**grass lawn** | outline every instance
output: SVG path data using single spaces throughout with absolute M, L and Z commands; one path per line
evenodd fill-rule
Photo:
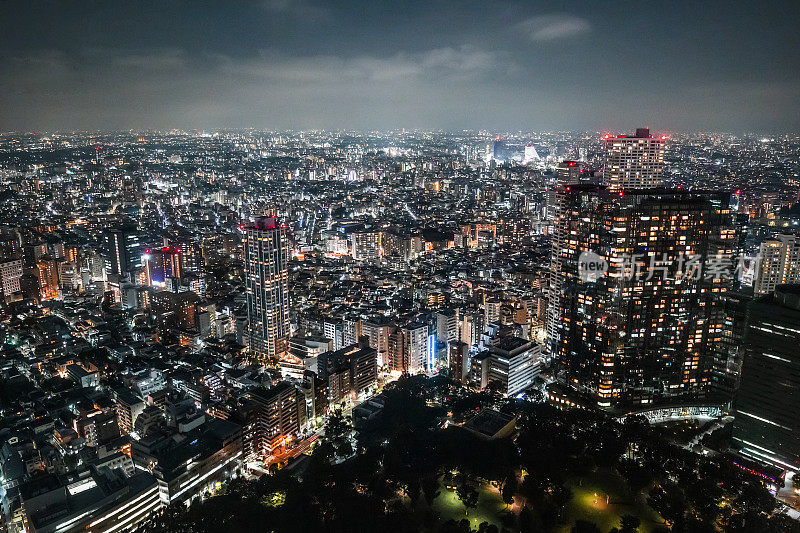
M 663 520 L 641 498 L 637 498 L 628 493 L 624 480 L 615 473 L 607 470 L 599 470 L 584 478 L 571 480 L 566 484 L 573 491 L 573 497 L 566 509 L 571 522 L 560 530 L 568 533 L 576 520 L 583 520 L 593 522 L 604 532 L 614 527 L 620 527 L 620 517 L 627 514 L 639 517 L 641 521 L 640 532 L 647 533 L 655 527 L 663 524 Z
M 663 525 L 663 519 L 647 505 L 643 498 L 630 495 L 622 478 L 612 471 L 602 469 L 583 478 L 575 478 L 565 484 L 572 490 L 573 497 L 567 507 L 568 524 L 558 529 L 558 531 L 568 533 L 576 520 L 584 520 L 593 522 L 604 532 L 620 526 L 620 517 L 627 514 L 639 517 L 641 521 L 639 533 L 648 533 L 658 526 Z M 481 484 L 478 489 L 479 497 L 477 507 L 467 511 L 455 491 L 448 490 L 440 481 L 440 493 L 434 501 L 431 509 L 439 516 L 438 525 L 450 519 L 458 521 L 465 518 L 469 519 L 471 528 L 476 529 L 483 521 L 503 529 L 503 518 L 513 512 L 503 502 L 499 489 L 489 484 Z M 419 497 L 414 511 L 421 513 L 429 512 L 423 497 Z M 410 501 L 404 497 L 406 505 L 410 505 Z
M 509 513 L 498 489 L 489 484 L 482 484 L 478 487 L 479 497 L 477 506 L 465 512 L 465 508 L 455 491 L 449 491 L 440 481 L 440 492 L 431 507 L 439 516 L 439 524 L 452 519 L 458 522 L 467 517 L 472 529 L 477 529 L 480 523 L 487 522 L 501 528 L 503 517 Z M 414 508 L 418 511 L 422 512 L 428 507 L 421 496 Z M 406 499 L 406 505 L 411 504 Z

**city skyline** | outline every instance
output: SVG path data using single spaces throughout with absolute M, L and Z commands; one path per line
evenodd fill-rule
M 372 132 L 136 132 L 0 136 L 0 435 L 0 521 L 10 533 L 154 531 L 364 531 L 453 533 L 562 531 L 611 533 L 645 531 L 795 532 L 800 528 L 798 408 L 800 321 L 800 135 L 671 134 L 635 125 L 606 133 Z
M 318 533 L 800 533 L 800 25 L 800 1 L 610 2 L 522 0 L 84 0 L 0 1 L 0 381 L 0 533 Z

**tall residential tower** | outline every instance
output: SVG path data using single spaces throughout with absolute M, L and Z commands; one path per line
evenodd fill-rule
M 662 183 L 663 177 L 664 146 L 666 142 L 666 136 L 656 137 L 651 135 L 648 128 L 638 128 L 633 136 L 620 135 L 614 136 L 606 135 L 602 138 L 605 145 L 605 156 L 603 174 L 604 183 L 612 189 L 645 188 L 659 187 Z
M 289 251 L 285 225 L 279 224 L 274 217 L 258 217 L 254 224 L 244 227 L 245 236 L 244 243 L 246 270 L 247 309 L 249 322 L 248 349 L 260 358 L 283 358 L 288 352 L 289 321 L 288 281 L 287 262 Z
M 623 409 L 698 395 L 708 389 L 714 359 L 712 347 L 720 341 L 720 314 L 716 304 L 718 295 L 724 293 L 730 281 L 732 265 L 726 262 L 727 269 L 702 270 L 717 255 L 731 261 L 734 240 L 724 194 L 698 193 L 676 190 L 654 189 L 619 192 L 588 185 L 570 185 L 559 191 L 559 208 L 552 250 L 548 331 L 549 357 L 558 364 L 560 379 L 572 389 L 591 398 L 599 407 Z

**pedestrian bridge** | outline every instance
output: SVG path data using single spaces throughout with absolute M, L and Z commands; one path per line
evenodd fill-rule
M 688 405 L 682 405 L 660 406 L 632 411 L 618 417 L 621 422 L 628 416 L 633 416 L 640 415 L 645 417 L 650 424 L 656 424 L 673 421 L 690 420 L 706 420 L 719 419 L 727 414 L 727 410 L 724 405 L 716 404 L 692 404 Z

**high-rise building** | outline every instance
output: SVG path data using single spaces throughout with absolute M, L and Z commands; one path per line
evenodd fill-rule
M 284 381 L 268 389 L 258 388 L 248 392 L 247 423 L 244 433 L 244 452 L 246 457 L 252 459 L 263 459 L 284 446 L 286 439 L 298 435 L 300 431 L 306 424 L 305 398 L 291 383 Z
M 176 249 L 181 253 L 180 258 L 181 262 L 180 267 L 182 272 L 192 272 L 197 273 L 201 272 L 204 265 L 204 260 L 201 243 L 195 241 L 188 238 L 184 238 L 170 244 L 171 249 Z
M 407 368 L 408 373 L 414 374 L 428 371 L 429 353 L 430 349 L 428 336 L 429 330 L 428 325 L 420 322 L 414 322 L 402 328 L 403 332 L 403 347 L 406 355 L 405 359 L 408 365 Z
M 729 402 L 734 396 L 739 387 L 744 353 L 743 340 L 747 317 L 747 310 L 751 297 L 737 292 L 729 291 L 717 297 L 717 302 L 720 312 L 720 341 L 714 344 L 714 359 L 711 378 L 711 386 L 721 402 Z
M 531 143 L 527 143 L 524 149 L 523 164 L 537 163 L 541 161 L 541 158 L 538 153 L 535 146 Z
M 488 379 L 490 385 L 498 386 L 498 391 L 507 396 L 514 396 L 524 391 L 532 386 L 535 377 L 541 372 L 541 362 L 542 346 L 518 337 L 501 337 L 494 340 L 489 348 Z
M 583 174 L 587 171 L 587 166 L 585 163 L 578 161 L 561 161 L 556 168 L 556 186 L 559 187 L 574 183 L 578 183 L 582 181 Z
M 449 352 L 449 367 L 453 380 L 459 383 L 465 382 L 469 372 L 469 346 L 461 341 L 452 341 L 448 344 Z
M 364 321 L 361 324 L 362 335 L 368 339 L 368 343 L 370 347 L 376 350 L 378 359 L 378 366 L 389 365 L 389 338 L 392 332 L 395 328 L 385 320 L 381 320 L 380 316 Z
M 485 324 L 497 323 L 500 319 L 500 310 L 502 306 L 502 302 L 499 299 L 492 297 L 487 298 L 484 304 L 485 318 Z
M 138 234 L 135 225 L 124 225 L 106 232 L 104 236 L 106 252 L 107 271 L 112 274 L 121 275 L 142 266 L 140 246 Z
M 22 291 L 21 280 L 23 273 L 23 260 L 20 258 L 0 261 L 0 305 L 12 300 L 20 296 Z
M 733 442 L 742 454 L 779 467 L 800 471 L 800 393 L 800 350 L 800 285 L 782 285 L 777 287 L 773 295 L 766 296 L 749 304 L 748 321 L 744 338 L 744 348 L 745 352 L 740 385 L 735 402 L 735 416 L 732 435 Z
M 475 309 L 471 309 L 462 313 L 462 319 L 460 323 L 460 341 L 472 348 L 476 347 L 480 343 L 481 335 L 485 330 L 485 314 Z
M 114 389 L 113 394 L 115 404 L 118 426 L 121 431 L 127 433 L 133 431 L 136 419 L 145 407 L 145 402 L 132 391 L 128 389 Z
M 506 143 L 502 140 L 500 136 L 497 136 L 492 146 L 492 159 L 499 162 L 505 162 L 508 158 L 508 149 Z
M 401 373 L 408 372 L 408 355 L 405 349 L 405 337 L 403 328 L 393 327 L 389 332 L 387 338 L 387 359 L 386 366 L 390 372 Z
M 458 309 L 444 309 L 435 312 L 436 334 L 437 342 L 447 343 L 459 340 L 459 316 Z
M 573 185 L 561 189 L 552 247 L 548 321 L 548 355 L 558 363 L 560 380 L 577 392 L 586 395 L 602 408 L 626 408 L 688 396 L 692 398 L 707 390 L 714 357 L 712 348 L 720 339 L 720 313 L 716 298 L 725 292 L 732 279 L 734 238 L 726 195 L 661 189 L 638 191 L 611 191 L 604 187 Z
M 754 294 L 759 295 L 772 294 L 778 285 L 796 283 L 800 282 L 800 241 L 793 235 L 779 235 L 774 238 L 767 240 L 760 244 L 757 266 L 756 276 L 754 284 Z
M 289 305 L 287 264 L 289 249 L 285 225 L 279 224 L 273 217 L 258 217 L 254 224 L 244 227 L 245 236 L 244 245 L 246 276 L 247 305 L 249 322 L 248 346 L 252 354 L 266 358 L 281 358 L 288 352 L 289 320 Z
M 612 189 L 649 188 L 660 186 L 663 180 L 662 176 L 666 136 L 657 137 L 650 135 L 649 128 L 638 128 L 633 136 L 620 135 L 614 136 L 607 135 L 602 138 L 605 145 L 605 156 L 603 174 L 604 183 Z
M 37 264 L 37 275 L 39 280 L 40 292 L 40 298 L 44 300 L 58 299 L 59 295 L 58 264 L 56 260 L 46 257 L 42 257 Z
M 146 249 L 142 257 L 144 261 L 144 266 L 148 284 L 155 286 L 164 286 L 169 278 L 182 278 L 183 253 L 181 249 L 166 246 L 158 249 Z
M 326 352 L 318 356 L 318 374 L 320 378 L 328 380 L 329 392 L 329 403 L 333 405 L 352 393 L 354 397 L 364 396 L 369 392 L 373 391 L 377 382 L 377 352 L 366 344 L 368 339 L 364 338 L 361 345 L 357 344 L 351 345 L 339 350 Z
M 352 257 L 357 260 L 376 260 L 383 256 L 383 251 L 381 235 L 381 231 L 364 231 L 362 232 L 355 232 L 351 234 L 352 242 Z

